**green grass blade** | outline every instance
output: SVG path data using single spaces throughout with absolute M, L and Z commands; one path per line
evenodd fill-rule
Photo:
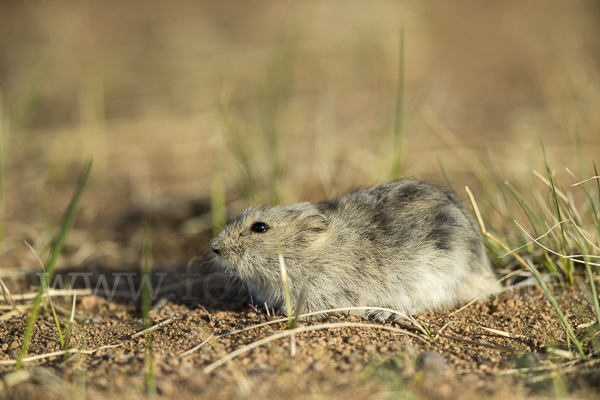
M 396 94 L 395 122 L 394 127 L 394 148 L 392 176 L 392 180 L 398 180 L 401 176 L 402 158 L 402 141 L 404 97 L 404 73 L 405 64 L 404 55 L 405 51 L 404 46 L 404 28 L 401 27 L 399 35 L 399 61 L 398 78 Z
M 278 203 L 280 199 L 279 189 L 280 181 L 282 174 L 282 166 L 278 151 L 279 145 L 279 140 L 275 126 L 276 124 L 277 112 L 280 106 L 279 103 L 280 99 L 278 93 L 267 88 L 262 87 L 260 91 L 260 112 L 262 132 L 264 141 L 265 141 L 269 168 L 269 174 L 270 202 Z
M 600 178 L 596 178 L 598 201 L 597 209 L 600 215 Z M 600 239 L 600 216 L 599 214 L 597 220 L 596 218 L 597 224 L 597 228 L 598 236 Z M 598 171 L 595 162 L 593 162 L 594 170 L 594 176 L 598 177 Z
M 5 161 L 4 138 L 4 133 L 3 129 L 4 125 L 3 114 L 3 102 L 2 91 L 0 91 L 0 242 L 3 242 L 5 234 L 4 219 L 4 171 Z
M 509 182 L 505 180 L 505 184 L 513 196 L 517 201 L 527 217 L 528 218 L 536 236 L 539 236 L 538 227 L 544 228 L 544 223 L 542 219 L 538 213 L 536 213 L 532 206 L 529 203 L 513 185 Z
M 61 349 L 65 350 L 65 342 L 63 338 L 62 331 L 60 325 L 59 319 L 58 318 L 52 301 L 49 295 L 48 299 L 51 309 L 53 317 L 59 336 L 59 340 L 61 345 Z
M 55 270 L 56 262 L 64 247 L 67 236 L 74 222 L 81 197 L 90 175 L 92 166 L 92 160 L 90 159 L 84 165 L 80 174 L 77 186 L 74 194 L 63 216 L 60 230 L 51 247 L 50 255 L 46 267 L 46 271 L 48 278 L 48 283 L 52 278 Z M 22 360 L 27 352 L 32 335 L 35 323 L 40 310 L 43 294 L 46 289 L 42 284 L 39 290 L 33 305 L 18 357 L 15 369 L 20 369 L 22 365 Z
M 593 221 L 595 227 L 598 227 L 599 220 L 598 211 L 596 207 L 595 200 L 593 196 L 593 194 L 589 189 L 587 183 L 589 182 L 587 182 L 581 185 L 582 189 L 583 190 L 589 205 Z
M 211 177 L 211 186 L 210 197 L 212 232 L 215 237 L 226 224 L 226 200 L 225 185 L 224 185 L 222 172 L 219 166 L 214 162 Z
M 19 131 L 27 127 L 35 112 L 42 97 L 44 86 L 48 78 L 51 68 L 48 58 L 43 58 L 38 60 L 37 64 L 30 73 L 27 80 L 27 86 L 21 91 L 19 96 L 16 100 L 10 117 L 12 132 Z
M 438 162 L 438 164 L 447 183 L 449 188 L 454 191 L 456 191 L 455 189 L 455 185 L 450 177 L 449 173 L 446 169 L 444 164 L 439 154 L 436 154 L 436 158 Z
M 294 62 L 297 56 L 297 45 L 294 28 L 285 26 L 279 38 L 277 49 L 273 54 L 268 66 L 266 76 L 258 88 L 259 98 L 258 109 L 260 121 L 260 126 L 268 163 L 269 194 L 271 203 L 278 203 L 281 199 L 281 184 L 284 172 L 284 163 L 280 154 L 280 150 L 286 139 L 280 135 L 286 131 L 278 131 L 278 122 L 285 107 L 289 102 L 294 72 Z
M 152 320 L 150 314 L 152 308 L 151 289 L 152 264 L 151 243 L 152 244 L 150 223 L 147 218 L 143 220 L 142 235 L 142 252 L 141 257 L 142 277 L 142 317 L 144 330 L 152 327 Z M 145 335 L 145 378 L 147 394 L 151 397 L 155 397 L 157 393 L 154 370 L 153 353 L 153 333 L 148 331 Z M 146 285 L 143 284 L 145 282 L 149 283 Z
M 256 190 L 258 186 L 258 176 L 255 170 L 256 162 L 251 158 L 252 146 L 248 145 L 244 135 L 241 134 L 240 130 L 232 120 L 230 108 L 230 104 L 226 103 L 221 103 L 219 109 L 219 116 L 223 132 L 239 170 L 239 177 L 237 180 L 237 186 L 241 188 L 242 195 L 248 203 L 253 203 L 258 200 Z
M 539 237 L 539 233 L 536 227 L 537 223 L 543 230 L 545 225 L 541 217 L 515 187 L 507 181 L 504 182 L 513 196 L 517 201 L 527 217 L 528 218 L 533 229 L 536 237 Z M 558 270 L 547 251 L 543 248 L 544 257 L 545 261 L 542 261 L 545 268 L 552 272 L 557 272 Z M 529 241 L 519 229 L 514 230 L 520 233 L 520 237 L 523 243 Z M 550 235 L 549 237 L 557 244 L 554 236 Z
M 76 216 L 79 203 L 86 185 L 89 178 L 92 166 L 92 161 L 90 158 L 84 165 L 81 172 L 76 190 L 63 216 L 61 223 L 61 228 L 56 239 L 51 247 L 50 258 L 46 266 L 46 271 L 51 278 L 55 269 L 56 262 L 63 249 L 69 232 L 74 222 Z
M 559 203 L 554 177 L 548 163 L 547 155 L 542 141 L 541 145 L 543 153 L 546 171 L 550 185 L 550 194 L 553 201 L 554 209 L 558 223 L 563 220 L 561 210 Z M 561 233 L 562 243 L 562 251 L 565 255 L 569 254 L 569 250 L 565 233 L 565 229 L 564 224 L 560 224 L 559 228 Z M 573 272 L 573 265 L 570 259 L 565 261 L 565 266 L 568 278 L 569 283 L 574 283 Z
M 592 293 L 593 303 L 593 307 L 596 318 L 596 321 L 600 321 L 600 306 L 596 287 L 593 274 L 587 258 L 584 254 L 584 258 L 586 269 L 587 274 L 590 282 L 590 288 Z
M 588 176 L 588 170 L 585 162 L 586 158 L 585 153 L 581 140 L 580 129 L 578 125 L 574 129 L 573 140 L 575 147 L 577 155 L 577 159 L 579 162 L 579 167 L 581 176 Z

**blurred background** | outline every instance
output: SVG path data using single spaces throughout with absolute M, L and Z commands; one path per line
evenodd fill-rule
M 443 169 L 460 192 L 466 184 L 481 192 L 492 175 L 526 189 L 538 184 L 532 169 L 543 171 L 542 140 L 558 179 L 567 186 L 577 181 L 563 170 L 566 166 L 582 177 L 600 151 L 600 2 L 579 0 L 435 1 L 309 1 L 255 0 L 220 2 L 210 1 L 67 1 L 0 1 L 0 75 L 3 157 L 4 220 L 15 262 L 21 266 L 28 249 L 17 250 L 25 237 L 43 247 L 70 198 L 82 162 L 93 155 L 94 166 L 74 235 L 70 239 L 72 262 L 87 260 L 95 254 L 123 253 L 140 235 L 135 213 L 151 210 L 157 217 L 154 245 L 166 260 L 173 260 L 196 234 L 210 229 L 210 197 L 224 192 L 230 216 L 250 204 L 317 200 L 389 181 L 392 172 L 397 91 L 401 58 L 400 31 L 404 32 L 402 175 L 446 184 Z M 490 210 L 485 217 L 501 226 L 502 215 Z M 95 244 L 84 252 L 79 251 L 87 243 Z

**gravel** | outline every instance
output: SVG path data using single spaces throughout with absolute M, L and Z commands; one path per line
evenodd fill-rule
M 217 399 L 236 397 L 288 397 L 294 395 L 365 398 L 374 395 L 383 396 L 397 392 L 421 398 L 503 398 L 507 396 L 551 395 L 555 384 L 543 385 L 553 380 L 552 369 L 536 373 L 516 373 L 516 369 L 548 367 L 569 361 L 545 353 L 549 347 L 567 349 L 560 322 L 538 288 L 504 293 L 497 298 L 479 302 L 450 317 L 447 311 L 420 315 L 415 318 L 432 332 L 434 342 L 403 320 L 371 323 L 376 326 L 389 326 L 420 335 L 424 340 L 417 340 L 407 335 L 374 328 L 339 327 L 296 334 L 296 356 L 290 356 L 290 338 L 279 339 L 245 352 L 206 376 L 201 370 L 225 355 L 283 330 L 283 322 L 222 337 L 218 336 L 270 320 L 263 309 L 223 304 L 201 306 L 159 301 L 151 314 L 155 324 L 171 318 L 175 320 L 153 332 L 153 361 L 159 396 L 186 398 L 201 396 Z M 23 398 L 28 397 L 65 398 L 77 382 L 85 382 L 87 399 L 124 396 L 143 397 L 145 392 L 146 337 L 130 338 L 141 329 L 139 312 L 134 304 L 91 297 L 80 301 L 85 322 L 74 327 L 73 347 L 91 349 L 106 345 L 121 345 L 115 348 L 100 350 L 90 355 L 60 357 L 27 364 L 28 379 L 4 386 L 0 398 Z M 582 398 L 600 395 L 600 388 L 594 378 L 598 365 L 592 361 L 573 368 L 562 368 L 565 387 Z M 0 337 L 5 339 L 0 352 L 0 359 L 5 361 L 15 358 L 26 324 L 26 318 L 15 317 L 0 324 Z M 582 294 L 573 287 L 555 289 L 559 294 L 561 306 L 574 326 L 592 316 L 578 307 Z M 28 355 L 42 354 L 58 350 L 55 326 L 37 323 Z M 356 317 L 341 314 L 334 317 L 335 322 L 367 322 Z M 10 382 L 11 366 L 0 366 L 4 384 Z M 213 335 L 203 347 L 184 357 L 178 356 Z M 41 380 L 32 371 L 41 366 L 48 372 Z M 513 337 L 485 331 L 483 327 L 510 333 Z M 299 327 L 322 323 L 318 321 L 303 321 Z

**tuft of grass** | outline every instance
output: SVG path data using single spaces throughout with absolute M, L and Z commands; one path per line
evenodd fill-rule
M 152 308 L 151 289 L 152 264 L 151 245 L 151 230 L 149 220 L 146 218 L 143 223 L 142 232 L 142 251 L 141 256 L 142 282 L 147 281 L 149 285 L 143 285 L 141 301 L 142 301 L 142 317 L 144 330 L 150 329 L 152 325 L 152 321 L 150 313 Z M 145 335 L 145 378 L 147 395 L 154 398 L 157 394 L 154 370 L 153 349 L 153 335 L 152 331 L 148 331 Z
M 48 278 L 48 283 L 52 279 L 58 258 L 63 250 L 69 232 L 74 222 L 77 212 L 80 200 L 90 175 L 92 166 L 92 161 L 90 158 L 84 165 L 81 171 L 76 189 L 63 215 L 59 232 L 52 244 L 50 250 L 49 260 L 46 264 L 46 271 Z M 40 309 L 42 303 L 43 295 L 47 288 L 42 285 L 39 290 L 34 302 L 23 339 L 15 369 L 18 370 L 21 368 L 23 359 L 28 350 L 33 331 Z M 55 320 L 58 325 L 58 321 L 54 313 Z
M 482 231 L 482 234 L 495 242 L 510 253 L 512 253 L 517 260 L 534 275 L 546 297 L 554 309 L 562 323 L 567 335 L 567 343 L 570 349 L 570 341 L 572 341 L 581 356 L 585 358 L 585 355 L 582 344 L 574 333 L 572 328 L 551 292 L 544 278 L 529 259 L 526 260 L 519 255 L 515 253 L 505 244 L 489 232 L 487 231 L 480 212 L 472 193 L 468 187 L 466 189 Z
M 591 277 L 598 274 L 600 265 L 597 261 L 600 256 L 600 184 L 595 163 L 593 162 L 594 178 L 581 179 L 567 169 L 570 175 L 578 181 L 570 187 L 577 188 L 578 193 L 567 192 L 561 188 L 551 167 L 542 141 L 540 145 L 543 158 L 544 174 L 533 171 L 534 175 L 540 180 L 546 191 L 545 195 L 538 191 L 529 189 L 529 194 L 521 192 L 508 181 L 504 181 L 506 189 L 514 201 L 507 201 L 494 190 L 485 197 L 490 205 L 499 213 L 502 220 L 507 222 L 502 232 L 498 234 L 508 246 L 514 249 L 506 253 L 504 248 L 493 241 L 487 241 L 488 250 L 494 257 L 495 264 L 505 267 L 509 262 L 504 256 L 518 251 L 521 256 L 530 260 L 539 269 L 572 284 L 577 272 L 576 266 L 581 266 L 581 273 L 586 273 L 592 285 Z M 528 220 L 532 235 L 516 221 L 524 217 Z M 499 173 L 495 171 L 495 176 L 499 179 Z M 591 268 L 588 275 L 587 267 Z

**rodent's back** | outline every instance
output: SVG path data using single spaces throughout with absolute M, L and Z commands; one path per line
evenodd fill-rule
M 353 247 L 362 248 L 369 252 L 382 253 L 378 257 L 388 256 L 396 257 L 400 255 L 403 259 L 409 259 L 416 254 L 425 253 L 446 253 L 462 247 L 468 250 L 474 261 L 480 261 L 484 251 L 479 228 L 473 218 L 453 193 L 425 182 L 415 181 L 396 181 L 373 189 L 357 192 L 335 200 L 317 203 L 315 207 L 329 219 L 337 245 L 345 248 L 349 251 Z

